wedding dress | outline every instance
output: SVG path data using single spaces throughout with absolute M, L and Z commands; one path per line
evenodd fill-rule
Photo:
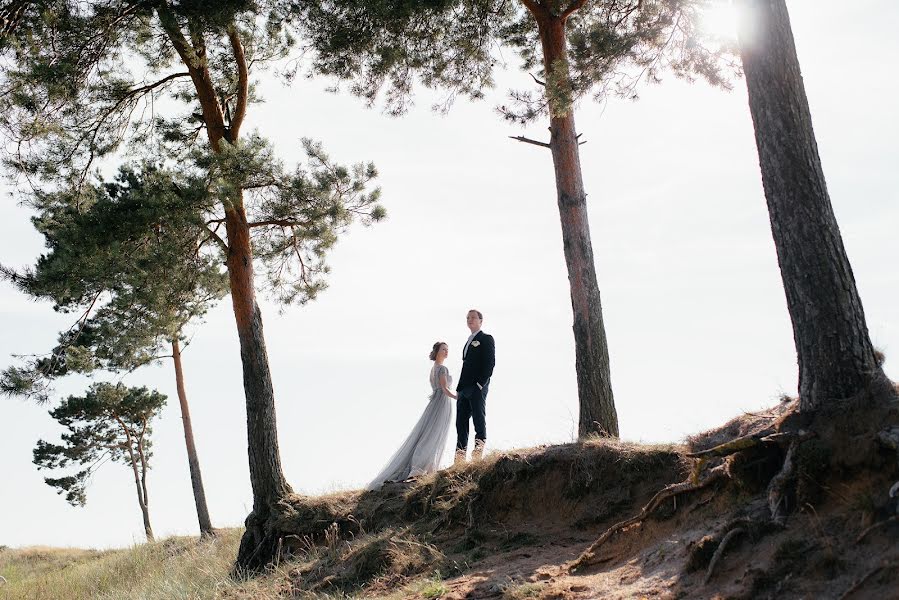
M 432 393 L 423 413 L 409 435 L 381 472 L 372 480 L 367 489 L 376 491 L 387 481 L 402 481 L 410 477 L 434 472 L 438 469 L 446 444 L 452 416 L 452 401 L 446 394 L 440 384 L 440 376 L 445 374 L 447 387 L 451 387 L 452 379 L 446 366 L 435 364 L 431 371 L 430 378 Z

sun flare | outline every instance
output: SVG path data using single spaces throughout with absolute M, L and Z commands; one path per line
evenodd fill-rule
M 715 37 L 730 39 L 736 39 L 737 35 L 737 12 L 733 5 L 729 2 L 717 2 L 707 8 L 703 13 L 701 20 L 701 27 L 707 33 Z

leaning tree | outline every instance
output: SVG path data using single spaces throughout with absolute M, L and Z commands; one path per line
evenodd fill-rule
M 213 535 L 184 381 L 181 348 L 186 326 L 199 318 L 226 293 L 227 283 L 217 254 L 203 251 L 204 232 L 203 207 L 209 205 L 204 188 L 148 164 L 140 169 L 122 168 L 115 181 L 102 185 L 88 184 L 77 192 L 77 202 L 71 189 L 55 193 L 35 193 L 28 203 L 36 214 L 33 220 L 48 249 L 33 268 L 18 272 L 0 266 L 0 274 L 32 298 L 51 300 L 56 311 L 81 313 L 72 327 L 59 335 L 59 343 L 48 355 L 35 357 L 0 374 L 0 393 L 28 396 L 40 402 L 49 402 L 52 380 L 71 373 L 89 373 L 97 370 L 129 372 L 143 365 L 172 358 L 192 486 L 201 536 Z
M 239 572 L 257 570 L 272 560 L 278 542 L 277 505 L 292 491 L 282 472 L 277 439 L 274 394 L 255 287 L 256 266 L 262 266 L 275 299 L 284 303 L 309 301 L 325 286 L 326 256 L 343 230 L 356 219 L 368 223 L 385 215 L 369 185 L 377 173 L 370 163 L 348 168 L 333 164 L 317 143 L 304 141 L 309 166 L 286 171 L 264 139 L 240 135 L 249 107 L 257 98 L 250 83 L 251 71 L 285 56 L 295 44 L 276 2 L 190 2 L 115 0 L 47 0 L 27 35 L 18 36 L 15 44 L 2 48 L 6 59 L 0 72 L 0 127 L 8 143 L 7 164 L 33 186 L 56 185 L 80 190 L 90 180 L 94 163 L 118 150 L 152 150 L 155 159 L 198 171 L 216 203 L 203 219 L 209 243 L 217 245 L 224 258 L 240 347 L 246 403 L 249 469 L 254 501 L 235 567 Z
M 317 53 L 313 66 L 318 72 L 353 81 L 351 90 L 374 104 L 385 87 L 388 112 L 401 114 L 410 102 L 416 78 L 424 85 L 475 98 L 483 97 L 484 89 L 492 85 L 493 67 L 502 60 L 503 48 L 519 53 L 522 69 L 532 71 L 540 92 L 513 91 L 511 103 L 499 108 L 508 121 L 525 125 L 539 118 L 548 119 L 550 135 L 548 142 L 519 136 L 514 138 L 551 151 L 572 306 L 579 405 L 579 436 L 594 434 L 617 437 L 619 429 L 611 382 L 609 355 L 591 238 L 579 150 L 580 140 L 574 118 L 576 101 L 591 93 L 597 99 L 612 93 L 634 98 L 637 83 L 645 79 L 656 81 L 665 69 L 685 77 L 702 76 L 713 84 L 725 85 L 720 72 L 733 66 L 724 52 L 713 51 L 697 42 L 702 0 L 459 0 L 401 2 L 340 0 L 295 3 L 295 10 L 302 14 Z
M 846 399 L 884 383 L 886 379 L 870 339 L 861 301 L 827 190 L 785 0 L 737 0 L 740 10 L 739 43 L 769 217 L 792 325 L 799 366 L 800 411 L 811 413 L 833 400 Z
M 166 401 L 166 396 L 143 388 L 130 388 L 120 384 L 99 383 L 91 386 L 84 396 L 70 396 L 50 411 L 50 415 L 68 430 L 62 434 L 62 445 L 39 440 L 33 452 L 34 462 L 40 469 L 65 470 L 71 467 L 79 468 L 75 473 L 45 478 L 45 482 L 64 496 L 71 505 L 82 506 L 86 503 L 86 487 L 96 470 L 109 460 L 131 467 L 147 540 L 152 542 L 154 538 L 149 516 L 149 501 L 147 481 L 151 451 L 151 422 L 160 412 Z

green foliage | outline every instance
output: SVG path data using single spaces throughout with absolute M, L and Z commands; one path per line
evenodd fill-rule
M 50 412 L 51 416 L 68 430 L 62 436 L 62 445 L 39 440 L 33 452 L 33 462 L 40 469 L 59 470 L 71 467 L 81 467 L 74 473 L 55 478 L 47 477 L 44 482 L 57 489 L 72 505 L 84 505 L 86 501 L 86 487 L 93 472 L 107 460 L 132 466 L 139 458 L 143 464 L 151 457 L 150 423 L 158 414 L 166 402 L 166 396 L 144 388 L 127 387 L 121 384 L 98 383 L 91 386 L 84 396 L 70 396 Z
M 232 27 L 240 32 L 248 62 L 255 70 L 283 56 L 296 44 L 276 1 L 168 2 L 45 0 L 39 10 L 28 9 L 26 23 L 16 28 L 16 36 L 0 50 L 7 59 L 0 67 L 0 130 L 11 144 L 6 157 L 7 165 L 35 185 L 47 180 L 85 182 L 95 161 L 122 149 L 121 143 L 130 139 L 139 142 L 123 149 L 128 152 L 158 144 L 174 159 L 181 158 L 186 149 L 196 146 L 206 123 L 192 116 L 199 113 L 200 105 L 187 72 L 159 16 L 166 15 L 174 27 L 185 27 L 198 49 L 192 56 L 193 65 L 206 64 L 227 116 L 234 112 L 238 82 L 227 31 Z M 165 96 L 177 101 L 172 104 L 159 104 Z
M 71 329 L 60 334 L 58 344 L 49 355 L 28 360 L 24 366 L 9 368 L 0 375 L 0 393 L 30 396 L 42 403 L 49 399 L 49 380 L 74 372 L 87 373 L 97 369 L 130 370 L 154 360 L 180 334 L 188 322 L 199 318 L 228 290 L 220 250 L 212 246 L 202 247 L 209 234 L 203 219 L 210 202 L 204 180 L 182 177 L 146 163 L 140 167 L 124 167 L 114 181 L 51 193 L 36 192 L 30 204 L 37 212 L 33 224 L 43 234 L 48 251 L 39 258 L 34 268 L 14 277 L 19 288 L 31 297 L 52 300 L 59 311 L 80 311 L 82 315 Z
M 266 288 L 279 303 L 306 303 L 326 288 L 327 254 L 343 231 L 357 218 L 367 225 L 384 217 L 377 188 L 369 191 L 369 183 L 378 173 L 371 163 L 345 167 L 332 162 L 319 143 L 304 139 L 308 163 L 289 173 L 263 140 L 255 136 L 225 146 L 219 154 L 198 150 L 192 154 L 193 163 L 176 171 L 148 163 L 123 167 L 115 179 L 51 193 L 36 191 L 29 204 L 38 212 L 33 220 L 48 249 L 31 270 L 6 275 L 28 296 L 52 300 L 57 310 L 83 312 L 73 328 L 61 334 L 53 352 L 0 372 L 0 393 L 28 396 L 40 402 L 49 401 L 49 379 L 98 369 L 131 370 L 156 359 L 190 322 L 195 322 L 228 291 L 228 281 L 223 267 L 225 243 L 217 233 L 223 220 L 218 200 L 246 191 L 252 198 L 248 216 L 257 239 L 255 255 L 266 277 Z
M 235 144 L 225 144 L 221 153 L 206 153 L 197 157 L 198 166 L 209 174 L 209 184 L 214 195 L 221 198 L 232 197 L 243 189 L 249 197 L 248 216 L 254 236 L 254 252 L 266 277 L 266 288 L 275 300 L 283 304 L 303 304 L 314 299 L 326 286 L 325 277 L 330 271 L 326 261 L 327 253 L 350 224 L 357 220 L 367 226 L 386 217 L 385 209 L 379 204 L 380 189 L 368 187 L 378 172 L 372 163 L 360 163 L 347 167 L 334 163 L 319 143 L 308 139 L 302 141 L 307 158 L 306 164 L 289 171 L 275 158 L 271 149 L 262 139 L 252 136 Z
M 359 2 L 352 0 L 326 0 L 315 2 L 294 2 L 294 11 L 300 14 L 304 32 L 317 52 L 313 59 L 313 69 L 322 74 L 353 80 L 352 91 L 374 105 L 381 89 L 386 89 L 385 106 L 390 114 L 401 114 L 410 105 L 414 83 L 418 78 L 426 86 L 450 91 L 447 103 L 457 94 L 480 99 L 485 88 L 493 86 L 492 69 L 497 59 L 493 52 L 497 37 L 508 35 L 509 25 L 520 11 L 517 2 L 498 2 L 494 0 L 407 0 L 400 2 L 381 0 Z
M 0 129 L 8 142 L 7 164 L 37 189 L 28 203 L 39 213 L 34 225 L 47 236 L 51 252 L 36 265 L 37 278 L 0 268 L 0 272 L 33 295 L 52 298 L 63 311 L 80 307 L 109 284 L 122 309 L 146 306 L 149 290 L 132 299 L 126 293 L 141 288 L 136 279 L 157 280 L 156 262 L 163 259 L 170 275 L 180 259 L 195 272 L 212 272 L 208 264 L 188 265 L 190 252 L 207 263 L 211 255 L 194 251 L 213 242 L 226 250 L 227 242 L 219 231 L 227 209 L 245 205 L 249 219 L 254 222 L 253 243 L 274 297 L 285 303 L 309 301 L 325 287 L 325 256 L 340 234 L 355 219 L 367 225 L 384 217 L 378 190 L 368 188 L 377 174 L 371 163 L 345 167 L 332 162 L 317 143 L 303 141 L 309 162 L 288 172 L 265 141 L 253 136 L 243 141 L 227 134 L 215 154 L 199 141 L 207 126 L 195 81 L 185 69 L 206 68 L 227 133 L 238 110 L 240 66 L 255 71 L 284 56 L 295 46 L 298 27 L 281 0 L 260 1 L 124 3 L 102 0 L 83 4 L 69 0 L 48 0 L 29 33 L 0 67 Z M 91 165 L 117 150 L 144 157 L 138 166 L 125 167 L 111 184 L 90 177 Z M 143 240 L 162 222 L 168 242 L 144 263 L 122 249 L 134 240 Z M 240 60 L 229 36 L 234 33 L 241 42 L 246 60 Z M 128 282 L 122 286 L 108 276 L 114 269 Z M 171 291 L 155 285 L 151 290 L 171 297 Z M 249 102 L 255 101 L 250 80 Z M 143 311 L 138 320 L 155 311 Z
M 535 71 L 545 85 L 538 91 L 510 91 L 512 103 L 499 109 L 507 120 L 525 123 L 547 113 L 552 105 L 564 113 L 579 98 L 591 94 L 600 99 L 608 94 L 636 97 L 635 86 L 643 79 L 657 82 L 664 69 L 687 78 L 699 76 L 716 85 L 727 85 L 725 75 L 738 69 L 730 48 L 705 44 L 697 25 L 702 11 L 715 0 L 589 0 L 567 20 L 569 63 L 553 66 L 553 73 L 545 73 L 537 22 L 521 2 L 498 0 L 385 1 L 324 0 L 294 3 L 294 12 L 301 14 L 316 54 L 313 67 L 317 72 L 352 81 L 351 91 L 373 104 L 384 89 L 386 111 L 401 114 L 410 104 L 416 79 L 424 86 L 448 91 L 448 101 L 459 94 L 478 99 L 492 83 L 492 69 L 503 62 L 503 49 L 518 54 L 523 70 Z M 556 2 L 534 0 L 558 16 L 575 1 Z

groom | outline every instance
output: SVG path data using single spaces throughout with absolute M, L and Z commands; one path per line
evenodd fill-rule
M 467 313 L 467 324 L 471 333 L 463 349 L 463 365 L 457 388 L 457 417 L 456 421 L 457 441 L 454 464 L 462 463 L 466 460 L 469 432 L 469 418 L 474 422 L 475 434 L 475 444 L 472 453 L 472 461 L 481 458 L 486 440 L 486 407 L 485 402 L 491 377 L 495 364 L 495 347 L 493 337 L 481 331 L 483 316 L 480 311 L 472 309 Z

